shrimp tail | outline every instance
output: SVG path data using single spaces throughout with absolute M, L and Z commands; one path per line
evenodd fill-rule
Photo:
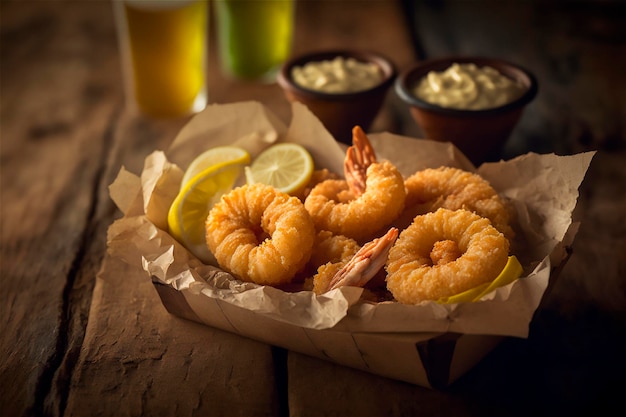
M 374 277 L 387 261 L 388 253 L 398 237 L 398 228 L 392 227 L 386 234 L 367 243 L 356 253 L 348 263 L 335 274 L 329 284 L 328 291 L 344 286 L 355 286 L 362 287 Z
M 355 126 L 353 129 L 353 145 L 359 150 L 361 163 L 366 166 L 370 165 L 377 162 L 377 159 L 373 148 L 369 139 L 365 133 L 360 126 Z
M 353 127 L 353 145 L 348 148 L 344 162 L 344 174 L 349 187 L 357 198 L 365 192 L 366 185 L 367 169 L 372 164 L 377 162 L 376 156 L 373 148 L 367 136 L 359 126 Z

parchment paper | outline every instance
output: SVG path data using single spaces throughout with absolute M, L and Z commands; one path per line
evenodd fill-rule
M 194 117 L 180 132 L 167 152 L 157 151 L 147 156 L 142 174 L 136 176 L 123 168 L 110 188 L 110 196 L 125 215 L 110 226 L 107 238 L 109 255 L 142 268 L 146 273 L 135 278 L 146 279 L 153 277 L 179 290 L 206 297 L 208 304 L 219 300 L 276 320 L 311 329 L 333 329 L 350 332 L 449 332 L 526 337 L 530 321 L 549 283 L 551 268 L 566 259 L 565 247 L 570 246 L 575 236 L 578 224 L 572 222 L 572 213 L 576 205 L 579 187 L 594 154 L 590 152 L 567 156 L 529 154 L 507 161 L 484 164 L 477 169 L 451 144 L 405 137 L 388 133 L 369 134 L 379 159 L 390 159 L 406 177 L 419 169 L 446 165 L 477 172 L 490 182 L 499 193 L 510 200 L 517 213 L 516 238 L 511 247 L 524 267 L 523 277 L 486 295 L 479 302 L 452 304 L 426 302 L 416 305 L 403 305 L 395 302 L 373 303 L 360 300 L 361 288 L 344 287 L 319 296 L 307 291 L 288 293 L 275 288 L 241 282 L 215 266 L 203 264 L 167 233 L 167 211 L 179 189 L 184 169 L 194 157 L 210 147 L 225 144 L 235 144 L 246 149 L 254 156 L 271 144 L 284 141 L 301 143 L 311 152 L 317 168 L 324 167 L 339 173 L 343 172 L 344 151 L 309 110 L 299 103 L 293 103 L 292 122 L 287 127 L 261 103 L 246 102 L 224 105 L 212 105 Z

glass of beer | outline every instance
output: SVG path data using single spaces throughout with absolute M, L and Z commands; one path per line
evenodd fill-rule
M 235 78 L 269 82 L 274 81 L 279 67 L 287 58 L 291 51 L 294 18 L 295 0 L 221 0 L 214 3 L 216 16 L 219 54 L 222 67 L 226 74 Z
M 206 68 L 208 33 L 208 0 L 125 0 L 114 2 L 125 81 L 128 106 L 150 116 L 160 118 L 179 117 L 200 111 L 207 105 L 207 83 Z

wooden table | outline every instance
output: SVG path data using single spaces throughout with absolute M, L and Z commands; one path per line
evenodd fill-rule
M 582 222 L 571 259 L 532 324 L 528 340 L 509 339 L 447 391 L 430 390 L 329 363 L 173 317 L 165 311 L 149 281 L 135 282 L 122 273 L 100 279 L 108 271 L 128 268 L 106 257 L 106 229 L 120 214 L 109 198 L 107 188 L 122 167 L 140 173 L 145 155 L 156 149 L 165 149 L 187 119 L 155 121 L 124 112 L 119 57 L 111 4 L 104 1 L 1 1 L 0 83 L 1 107 L 1 261 L 0 415 L 180 415 L 359 415 L 512 415 L 608 415 L 608 410 L 624 411 L 626 303 L 626 229 L 626 41 L 624 8 L 617 2 L 578 2 L 570 6 L 519 1 L 509 7 L 492 2 L 299 1 L 294 54 L 312 49 L 348 46 L 365 47 L 386 53 L 402 70 L 419 58 L 454 53 L 498 55 L 527 64 L 540 79 L 540 95 L 527 111 L 505 150 L 506 158 L 529 151 L 569 154 L 590 149 L 598 151 L 583 185 L 576 215 Z M 287 120 L 290 108 L 277 86 L 238 82 L 222 77 L 212 50 L 209 89 L 211 103 L 259 100 Z M 420 132 L 393 93 L 372 128 L 418 137 Z

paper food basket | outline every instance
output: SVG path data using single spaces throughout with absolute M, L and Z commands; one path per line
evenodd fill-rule
M 300 143 L 310 151 L 317 166 L 343 173 L 344 148 L 337 144 L 315 116 L 300 104 L 293 104 L 291 122 L 287 126 L 259 102 L 211 105 L 193 118 L 180 132 L 166 152 L 157 151 L 147 156 L 142 174 L 136 175 L 122 168 L 110 189 L 111 197 L 124 215 L 109 227 L 107 239 L 109 255 L 142 267 L 145 272 L 136 279 L 151 279 L 167 311 L 174 315 L 270 344 L 379 375 L 427 387 L 445 388 L 473 367 L 505 337 L 526 337 L 534 313 L 568 258 L 579 225 L 571 219 L 578 197 L 578 190 L 593 156 L 592 152 L 568 156 L 528 154 L 509 161 L 484 164 L 476 170 L 453 145 L 383 133 L 369 135 L 378 157 L 392 161 L 405 176 L 427 167 L 452 166 L 477 172 L 514 205 L 516 237 L 511 248 L 525 269 L 521 278 L 486 295 L 476 302 L 449 304 L 426 302 L 414 306 L 392 302 L 372 303 L 361 299 L 362 288 L 343 287 L 318 296 L 309 291 L 287 292 L 271 287 L 242 282 L 210 263 L 203 253 L 192 253 L 167 233 L 167 212 L 179 189 L 184 169 L 195 156 L 207 148 L 226 144 L 244 147 L 254 156 L 273 143 L 285 141 Z

